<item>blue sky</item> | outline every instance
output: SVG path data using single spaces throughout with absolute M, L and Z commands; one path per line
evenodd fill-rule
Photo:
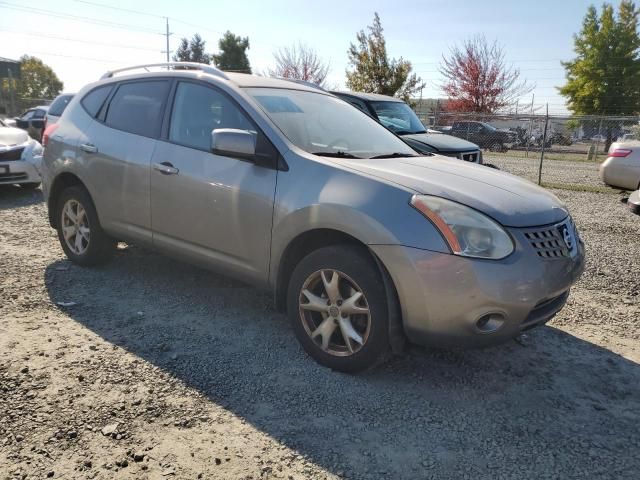
M 559 60 L 571 58 L 573 45 L 572 35 L 579 30 L 582 19 L 590 2 L 579 0 L 538 0 L 534 2 L 498 0 L 456 0 L 335 1 L 311 2 L 287 0 L 260 1 L 256 0 L 189 0 L 180 2 L 161 0 L 114 1 L 104 0 L 29 0 L 0 0 L 0 57 L 17 58 L 26 53 L 40 57 L 55 70 L 64 82 L 66 91 L 74 91 L 97 78 L 106 70 L 125 65 L 164 61 L 164 16 L 170 17 L 171 49 L 176 47 L 180 37 L 200 33 L 207 42 L 208 51 L 216 52 L 218 39 L 225 30 L 250 38 L 249 58 L 254 71 L 263 72 L 272 64 L 274 50 L 300 41 L 314 48 L 331 66 L 329 83 L 344 88 L 348 43 L 355 41 L 356 32 L 370 24 L 375 10 L 380 14 L 390 56 L 407 58 L 414 64 L 414 69 L 427 83 L 423 97 L 441 97 L 438 66 L 442 56 L 452 46 L 475 34 L 483 34 L 490 40 L 496 40 L 504 47 L 508 60 L 521 70 L 522 77 L 535 85 L 535 105 L 547 103 L 552 112 L 564 112 L 564 102 L 553 87 L 563 84 L 564 73 Z M 102 7 L 95 4 L 135 10 L 144 14 Z M 532 101 L 530 95 L 523 103 Z

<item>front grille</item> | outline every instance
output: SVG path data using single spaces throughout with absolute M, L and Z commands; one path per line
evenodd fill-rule
M 18 148 L 10 150 L 4 151 L 0 151 L 0 160 L 9 161 L 11 161 L 20 160 L 25 147 L 20 147 L 22 148 Z
M 470 152 L 463 152 L 459 154 L 458 153 L 458 158 L 464 161 L 478 163 L 479 159 L 480 152 L 478 151 L 474 151 Z
M 28 176 L 26 173 L 0 173 L 0 182 L 6 183 L 9 182 L 15 182 L 23 180 L 26 180 Z
M 535 250 L 538 256 L 547 259 L 553 259 L 571 257 L 577 252 L 579 237 L 576 229 L 571 217 L 567 217 L 567 219 L 560 223 L 555 225 L 534 229 L 529 229 L 524 232 L 525 236 Z

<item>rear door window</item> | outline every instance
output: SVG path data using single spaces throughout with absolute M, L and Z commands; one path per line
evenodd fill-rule
M 155 138 L 159 135 L 163 114 L 163 110 L 169 89 L 169 82 L 165 80 L 134 82 L 120 85 L 109 103 L 106 114 L 105 122 L 108 126 L 131 133 L 148 137 Z

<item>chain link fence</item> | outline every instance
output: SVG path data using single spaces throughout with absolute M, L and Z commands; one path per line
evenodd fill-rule
M 470 113 L 416 112 L 424 124 L 434 130 L 470 141 L 483 149 L 484 162 L 511 173 L 548 187 L 598 191 L 613 191 L 604 185 L 599 177 L 599 166 L 606 158 L 611 142 L 640 139 L 640 117 L 618 116 L 572 116 L 501 114 L 483 115 Z
M 0 118 L 12 118 L 20 116 L 21 114 L 30 109 L 38 106 L 49 105 L 54 99 L 36 98 L 22 98 L 11 94 L 11 92 L 3 91 L 0 88 Z

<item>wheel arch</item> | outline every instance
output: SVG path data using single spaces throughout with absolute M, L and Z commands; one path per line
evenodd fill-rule
M 389 320 L 389 340 L 393 352 L 398 353 L 402 351 L 406 341 L 398 295 L 395 285 L 382 261 L 376 255 L 365 243 L 353 236 L 342 231 L 330 228 L 316 228 L 301 233 L 290 241 L 280 257 L 277 267 L 274 284 L 274 292 L 276 308 L 280 311 L 286 310 L 286 300 L 288 287 L 291 276 L 296 266 L 305 256 L 322 247 L 340 245 L 349 245 L 358 247 L 365 251 L 374 263 L 385 286 Z
M 81 179 L 76 175 L 70 172 L 63 172 L 56 176 L 51 185 L 47 201 L 49 223 L 53 228 L 57 228 L 57 221 L 55 213 L 56 204 L 61 193 L 67 188 L 73 186 L 80 186 L 88 191 L 87 187 Z

